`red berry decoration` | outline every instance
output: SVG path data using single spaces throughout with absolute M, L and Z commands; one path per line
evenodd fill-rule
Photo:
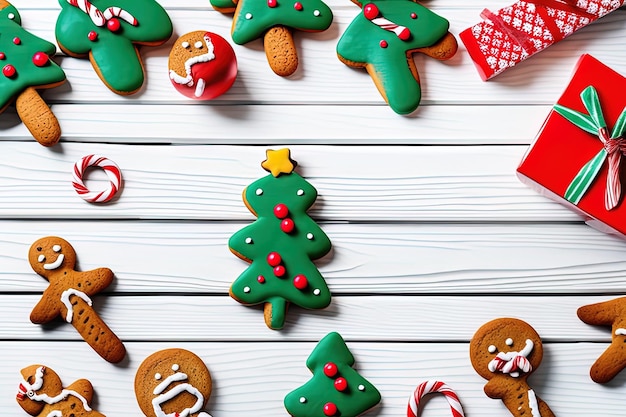
M 285 275 L 286 271 L 285 267 L 283 265 L 279 265 L 275 267 L 273 271 L 275 276 L 279 277 L 279 278 Z
M 264 276 L 263 275 L 259 275 L 257 278 L 257 282 L 261 283 L 262 284 L 266 282 L 264 281 L 266 281 Z
M 274 213 L 277 218 L 282 219 L 286 218 L 288 216 L 289 212 L 288 208 L 285 204 L 279 203 L 274 208 Z
M 387 41 L 383 40 L 381 40 L 379 44 L 381 48 L 387 48 L 388 46 L 388 45 Z
M 94 31 L 90 31 L 87 36 L 88 36 L 88 39 L 93 42 L 97 40 L 98 36 L 98 33 Z
M 301 274 L 299 274 L 294 277 L 293 282 L 294 285 L 297 289 L 302 290 L 306 289 L 308 286 L 308 280 L 305 275 Z
M 417 14 L 414 12 L 413 11 L 410 15 L 411 18 L 413 19 L 417 19 Z
M 275 267 L 279 265 L 282 261 L 282 259 L 280 255 L 276 252 L 270 252 L 267 257 L 267 261 L 270 266 Z
M 112 18 L 107 21 L 107 27 L 110 31 L 115 32 L 119 31 L 121 27 L 121 25 L 120 21 L 116 18 Z
M 273 8 L 275 8 L 277 5 L 277 0 L 269 0 L 267 1 L 268 7 Z
M 323 411 L 325 416 L 334 416 L 337 412 L 337 406 L 333 403 L 329 403 L 331 402 L 324 404 Z
M 15 37 L 14 39 L 13 37 L 13 43 L 16 45 L 20 45 L 21 43 L 21 39 L 19 37 Z
M 16 74 L 16 70 L 14 66 L 9 64 L 5 66 L 4 66 L 2 70 L 4 76 L 5 75 L 7 77 L 14 77 Z
M 296 2 L 295 4 L 294 2 L 294 9 L 298 11 L 299 11 L 303 10 L 303 6 L 300 2 Z
M 348 383 L 346 379 L 342 377 L 338 377 L 334 382 L 334 385 L 337 390 L 338 391 L 342 392 L 346 390 L 348 387 Z
M 42 67 L 48 64 L 49 58 L 47 54 L 43 52 L 38 52 L 34 54 L 33 59 L 33 63 L 38 67 Z
M 404 28 L 398 35 L 398 38 L 404 41 L 406 41 L 410 39 L 411 35 L 411 33 L 409 29 L 408 28 Z
M 363 7 L 363 11 L 364 15 L 368 20 L 372 20 L 377 17 L 378 17 L 379 13 L 379 9 L 378 8 L 375 4 L 369 3 Z
M 336 364 L 332 362 L 328 362 L 324 367 L 323 369 L 324 375 L 325 375 L 330 378 L 332 378 L 337 375 L 338 371 L 338 368 Z
M 5 53 L 1 52 L 0 53 L 0 60 L 5 60 L 6 58 L 6 57 Z
M 295 227 L 295 224 L 292 219 L 288 218 L 282 221 L 280 227 L 282 231 L 286 233 L 292 233 Z

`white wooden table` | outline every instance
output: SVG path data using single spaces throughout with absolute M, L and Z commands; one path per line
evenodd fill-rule
M 421 108 L 409 117 L 398 116 L 384 104 L 367 73 L 349 68 L 336 59 L 335 43 L 359 9 L 347 0 L 328 0 L 336 19 L 326 33 L 295 35 L 302 65 L 294 76 L 284 80 L 270 71 L 260 42 L 236 47 L 240 74 L 231 91 L 212 103 L 194 103 L 176 92 L 168 80 L 167 57 L 174 38 L 189 31 L 206 29 L 229 38 L 231 18 L 214 11 L 207 0 L 160 0 L 174 22 L 175 36 L 164 46 L 142 50 L 148 77 L 144 91 L 130 97 L 118 97 L 103 86 L 86 60 L 58 57 L 70 82 L 44 94 L 59 119 L 64 133 L 60 145 L 48 150 L 34 142 L 11 108 L 0 119 L 0 413 L 9 416 L 25 415 L 15 401 L 20 368 L 37 362 L 58 371 L 66 384 L 83 377 L 90 379 L 96 390 L 95 408 L 110 417 L 141 415 L 133 393 L 134 372 L 145 357 L 160 348 L 183 347 L 201 355 L 212 373 L 215 388 L 207 409 L 215 417 L 288 415 L 281 404 L 285 394 L 311 378 L 304 361 L 318 340 L 330 331 L 339 331 L 356 357 L 358 371 L 379 388 L 384 400 L 368 416 L 404 417 L 409 394 L 424 379 L 442 379 L 458 392 L 468 417 L 507 416 L 504 405 L 483 395 L 484 380 L 475 373 L 468 358 L 468 341 L 481 324 L 500 316 L 518 317 L 532 324 L 544 339 L 544 362 L 529 382 L 558 416 L 614 416 L 623 414 L 626 371 L 604 387 L 589 380 L 588 369 L 610 342 L 610 330 L 586 325 L 575 317 L 578 306 L 614 298 L 626 290 L 626 242 L 590 228 L 568 210 L 526 188 L 515 178 L 515 169 L 551 107 L 561 93 L 580 54 L 587 52 L 626 75 L 624 9 L 617 11 L 486 84 L 480 80 L 462 44 L 454 59 L 444 63 L 416 56 L 424 93 Z M 333 293 L 332 306 L 320 312 L 291 308 L 284 331 L 271 331 L 264 325 L 260 308 L 243 307 L 228 296 L 229 285 L 248 265 L 228 252 L 228 236 L 254 220 L 241 201 L 242 188 L 266 174 L 260 167 L 266 149 L 288 146 L 299 163 L 298 171 L 316 187 L 320 197 L 310 213 L 330 237 L 335 250 L 317 263 Z M 81 271 L 107 265 L 117 277 L 109 291 L 94 298 L 95 308 L 126 344 L 128 357 L 114 366 L 100 359 L 68 324 L 38 326 L 27 318 L 47 283 L 28 266 L 27 251 L 32 242 L 45 235 L 61 235 L 75 246 Z M 126 184 L 118 200 L 108 205 L 90 205 L 79 198 L 71 186 L 71 168 L 78 159 L 90 153 L 102 154 L 119 164 Z M 454 35 L 477 21 L 482 8 L 499 9 L 510 0 L 431 0 L 425 4 L 450 20 Z M 57 0 L 14 0 L 29 31 L 54 42 L 54 24 L 60 7 Z M 434 397 L 422 415 L 432 417 L 450 415 L 443 397 Z M 95 188 L 104 182 L 104 174 L 95 170 L 87 183 Z

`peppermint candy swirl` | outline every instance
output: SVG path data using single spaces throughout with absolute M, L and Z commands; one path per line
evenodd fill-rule
M 73 183 L 74 188 L 81 198 L 92 203 L 102 203 L 111 200 L 117 193 L 121 186 L 122 178 L 120 169 L 113 161 L 101 156 L 92 154 L 84 157 L 74 165 L 73 176 Z M 83 176 L 86 169 L 93 166 L 98 166 L 104 170 L 110 182 L 109 187 L 101 191 L 90 191 L 85 185 L 83 181 Z
M 457 394 L 446 384 L 440 381 L 433 381 L 431 380 L 420 383 L 410 398 L 407 410 L 407 417 L 417 417 L 419 414 L 419 405 L 422 398 L 426 395 L 432 393 L 439 393 L 443 395 L 449 403 L 452 414 L 453 417 L 465 417 Z

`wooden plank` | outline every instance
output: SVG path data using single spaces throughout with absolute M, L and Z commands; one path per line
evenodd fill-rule
M 305 383 L 311 376 L 304 362 L 316 343 L 205 343 L 128 343 L 129 359 L 119 366 L 112 366 L 98 358 L 81 343 L 46 343 L 8 342 L 0 345 L 0 392 L 7 394 L 0 397 L 0 408 L 12 415 L 23 415 L 13 396 L 20 378 L 19 368 L 35 363 L 45 364 L 59 373 L 66 384 L 83 377 L 90 379 L 97 393 L 97 409 L 107 415 L 141 415 L 133 393 L 134 374 L 141 361 L 151 353 L 163 348 L 180 347 L 193 351 L 205 361 L 211 372 L 215 391 L 209 402 L 208 411 L 214 416 L 227 417 L 251 414 L 262 417 L 284 415 L 283 398 L 287 393 Z M 467 356 L 467 344 L 414 343 L 410 344 L 353 342 L 348 340 L 348 345 L 355 357 L 358 371 L 379 389 L 383 398 L 382 404 L 367 415 L 386 417 L 405 415 L 408 397 L 418 383 L 427 379 L 439 379 L 445 381 L 459 394 L 467 416 L 499 417 L 509 414 L 501 402 L 484 396 L 482 388 L 486 381 L 475 373 Z M 589 366 L 604 349 L 606 344 L 544 344 L 544 363 L 529 380 L 530 385 L 550 406 L 556 415 L 619 415 L 624 407 L 618 388 L 623 384 L 624 376 L 620 375 L 614 383 L 604 386 L 592 382 L 588 376 Z M 449 416 L 449 409 L 442 397 L 429 401 L 429 416 Z
M 557 294 L 622 293 L 626 261 L 624 254 L 626 242 L 596 231 L 584 225 L 524 224 L 321 224 L 334 246 L 333 252 L 316 263 L 334 294 L 514 294 Z M 183 222 L 128 222 L 96 221 L 90 222 L 0 221 L 0 262 L 1 266 L 0 293 L 24 292 L 41 293 L 47 285 L 46 281 L 35 274 L 26 260 L 30 244 L 42 236 L 59 235 L 68 240 L 78 253 L 80 271 L 103 266 L 111 268 L 118 277 L 110 291 L 117 293 L 162 293 L 175 292 L 225 295 L 230 285 L 249 265 L 233 255 L 227 248 L 228 237 L 245 225 L 230 223 Z
M 240 199 L 243 189 L 257 179 L 269 174 L 260 167 L 267 148 L 216 146 L 179 147 L 159 146 L 123 146 L 103 144 L 63 144 L 53 151 L 32 142 L 26 143 L 0 142 L 0 149 L 4 162 L 0 167 L 0 218 L 61 219 L 97 218 L 106 219 L 157 219 L 249 221 L 253 218 Z M 415 222 L 436 221 L 580 221 L 580 217 L 523 185 L 515 176 L 515 169 L 527 148 L 523 146 L 501 147 L 418 147 L 290 146 L 293 158 L 300 163 L 298 171 L 318 190 L 319 198 L 309 214 L 319 221 Z M 71 184 L 72 166 L 84 156 L 95 153 L 103 155 L 118 163 L 124 178 L 124 186 L 115 202 L 105 205 L 89 204 L 78 197 Z M 105 174 L 100 170 L 94 170 L 86 184 L 93 190 L 106 188 Z
M 601 296 L 450 296 L 336 296 L 329 307 L 323 310 L 307 311 L 291 305 L 284 333 L 271 330 L 264 325 L 262 309 L 242 306 L 225 294 L 217 296 L 182 295 L 93 297 L 95 310 L 124 342 L 147 342 L 154 340 L 173 342 L 186 341 L 203 342 L 234 341 L 307 341 L 321 339 L 330 328 L 340 332 L 345 338 L 362 341 L 425 342 L 468 342 L 480 325 L 498 317 L 517 317 L 533 325 L 545 342 L 567 343 L 586 342 L 611 343 L 610 327 L 588 326 L 577 318 L 576 311 L 582 305 L 606 301 L 615 297 Z M 0 314 L 4 323 L 0 330 L 0 341 L 20 340 L 41 341 L 52 339 L 60 341 L 81 340 L 80 335 L 69 325 L 60 322 L 44 326 L 32 324 L 28 319 L 31 309 L 40 300 L 40 295 L 0 295 Z M 460 313 L 463 325 L 459 326 Z

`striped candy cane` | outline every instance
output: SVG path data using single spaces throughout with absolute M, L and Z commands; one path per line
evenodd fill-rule
M 105 18 L 103 14 L 98 8 L 94 6 L 87 0 L 67 0 L 70 5 L 77 7 L 82 11 L 90 16 L 91 19 L 95 25 L 100 27 L 105 25 L 107 19 Z
M 457 394 L 446 384 L 440 381 L 425 381 L 419 385 L 411 396 L 409 402 L 407 412 L 407 417 L 417 417 L 419 412 L 419 404 L 421 399 L 426 395 L 432 393 L 440 393 L 444 395 L 450 406 L 453 417 L 465 417 Z
M 138 22 L 136 18 L 128 12 L 118 7 L 108 7 L 103 13 L 104 17 L 108 20 L 114 17 L 119 17 L 133 26 L 137 26 Z
M 364 16 L 373 23 L 385 30 L 395 33 L 398 38 L 406 42 L 411 36 L 411 32 L 407 27 L 399 25 L 381 16 L 378 7 L 372 3 L 364 5 L 363 10 Z
M 73 174 L 73 185 L 75 190 L 81 198 L 89 202 L 95 203 L 106 202 L 113 198 L 120 188 L 122 180 L 121 172 L 118 166 L 110 160 L 104 157 L 97 155 L 87 155 L 77 162 L 74 167 Z M 86 169 L 93 166 L 97 166 L 102 168 L 105 172 L 110 181 L 109 185 L 105 190 L 99 191 L 90 191 L 85 185 L 83 181 L 83 176 Z

